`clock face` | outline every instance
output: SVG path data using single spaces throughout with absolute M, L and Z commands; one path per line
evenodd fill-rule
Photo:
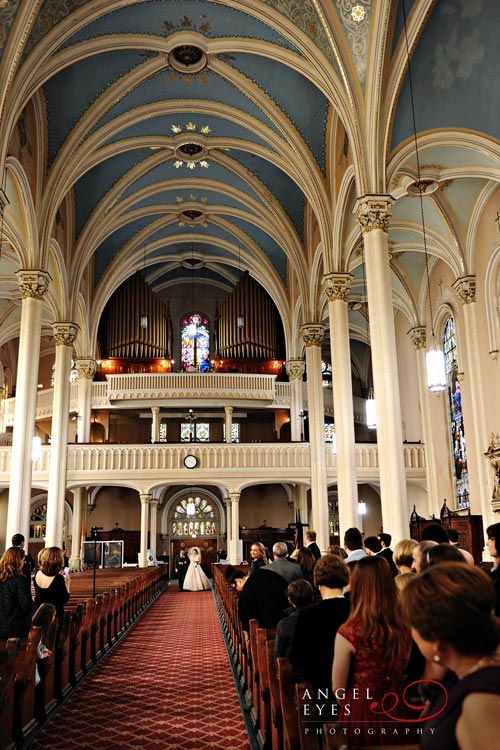
M 192 469 L 196 467 L 198 463 L 198 459 L 193 455 L 187 455 L 184 459 L 184 464 L 186 468 L 191 469 Z

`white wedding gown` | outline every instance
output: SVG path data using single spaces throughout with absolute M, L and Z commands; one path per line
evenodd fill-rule
M 188 554 L 190 561 L 184 581 L 184 590 L 193 591 L 197 591 L 210 590 L 210 583 L 200 564 L 201 560 L 201 553 L 197 548 L 193 548 Z

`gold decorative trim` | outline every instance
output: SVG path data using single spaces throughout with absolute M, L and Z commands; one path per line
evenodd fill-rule
M 323 286 L 324 292 L 330 302 L 339 300 L 347 303 L 351 292 L 351 283 L 353 276 L 349 273 L 330 273 L 323 276 Z
M 96 372 L 97 366 L 96 361 L 90 358 L 88 359 L 75 359 L 75 367 L 77 372 L 80 379 L 92 380 Z
M 427 340 L 427 335 L 425 326 L 418 326 L 409 330 L 408 334 L 416 350 L 421 350 L 426 348 Z
M 458 278 L 452 285 L 458 297 L 464 305 L 476 302 L 476 283 L 475 276 L 471 275 L 459 278 Z
M 285 361 L 285 367 L 287 375 L 290 381 L 295 380 L 302 380 L 305 372 L 305 361 L 300 359 L 293 359 Z
M 22 299 L 31 298 L 41 300 L 47 291 L 51 278 L 47 272 L 39 269 L 20 269 L 16 274 Z
M 300 330 L 303 336 L 304 343 L 306 347 L 317 346 L 321 347 L 323 340 L 324 336 L 325 326 L 321 324 L 308 324 L 301 326 Z
M 52 324 L 54 341 L 56 346 L 72 346 L 77 336 L 80 327 L 76 324 L 71 322 L 56 322 Z
M 392 206 L 395 200 L 389 195 L 374 195 L 368 194 L 357 199 L 355 206 L 356 218 L 363 234 L 378 229 L 388 233 L 390 222 L 392 218 Z

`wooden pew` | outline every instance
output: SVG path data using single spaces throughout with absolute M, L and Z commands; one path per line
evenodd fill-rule
M 266 643 L 271 640 L 274 645 L 276 634 L 276 629 L 259 628 L 257 630 L 257 670 L 259 677 L 259 722 L 258 737 L 259 743 L 264 750 L 271 748 L 271 718 L 270 695 L 270 675 L 266 652 Z
M 278 676 L 276 662 L 274 655 L 275 640 L 268 639 L 265 643 L 265 649 L 269 682 L 270 717 L 271 719 L 271 744 L 272 750 L 280 750 L 283 746 L 283 728 Z
M 0 750 L 12 750 L 15 746 L 13 741 L 14 731 L 14 700 L 16 668 L 16 660 L 18 649 L 18 638 L 11 638 L 9 639 L 0 641 L 0 744 Z
M 62 702 L 69 692 L 71 688 L 69 676 L 69 642 L 72 623 L 74 616 L 70 610 L 65 610 L 64 616 L 58 640 L 55 646 L 54 673 L 54 697 L 58 703 Z

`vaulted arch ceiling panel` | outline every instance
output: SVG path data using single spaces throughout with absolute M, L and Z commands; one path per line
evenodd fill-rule
M 184 113 L 175 115 L 160 115 L 152 117 L 149 115 L 140 121 L 132 124 L 104 142 L 106 144 L 115 143 L 127 138 L 138 137 L 147 138 L 157 136 L 173 137 L 172 126 L 180 126 L 185 131 L 188 118 Z M 249 128 L 224 118 L 206 114 L 200 115 L 189 115 L 189 120 L 194 120 L 198 130 L 205 126 L 210 127 L 210 137 L 238 139 L 270 148 L 273 147 L 265 140 Z
M 138 208 L 162 204 L 173 206 L 179 214 L 183 209 L 183 203 L 192 203 L 203 204 L 204 208 L 209 212 L 214 204 L 223 209 L 234 209 L 243 210 L 252 213 L 252 208 L 243 199 L 239 200 L 225 194 L 222 190 L 218 192 L 214 190 L 197 190 L 196 194 L 186 190 L 170 189 L 166 186 L 162 185 L 158 190 L 144 198 L 135 202 L 126 213 L 137 210 Z
M 64 69 L 46 82 L 43 88 L 45 99 L 48 123 L 48 147 L 49 165 L 51 164 L 72 128 L 102 92 L 114 82 L 145 61 L 138 52 L 133 50 L 123 50 L 106 52 L 104 48 L 101 54 L 81 60 Z
M 444 198 L 453 209 L 453 213 L 460 226 L 461 230 L 465 232 L 470 223 L 477 199 L 485 186 L 485 180 L 472 179 L 459 179 L 451 181 L 443 190 Z
M 286 282 L 286 268 L 287 258 L 281 247 L 267 234 L 248 222 L 241 220 L 233 219 L 232 223 L 236 226 L 240 227 L 257 245 L 266 256 L 273 264 L 284 283 Z
M 246 76 L 253 80 L 276 104 L 289 118 L 313 153 L 323 172 L 325 171 L 325 147 L 326 129 L 329 105 L 328 101 L 322 93 L 302 75 L 296 71 L 271 59 L 249 54 L 237 54 L 228 62 Z
M 304 224 L 304 195 L 298 186 L 281 170 L 258 156 L 246 153 L 240 152 L 238 156 L 238 161 L 257 177 L 280 202 L 302 239 L 303 238 Z
M 402 224 L 404 222 L 412 222 L 421 228 L 422 224 L 421 215 L 421 205 L 419 197 L 415 196 L 400 199 L 394 204 L 392 214 L 393 216 L 392 223 Z M 431 229 L 448 237 L 449 229 L 432 197 L 424 197 L 423 201 L 424 217 L 426 228 Z M 390 228 L 389 234 L 391 239 L 395 239 L 394 230 Z
M 492 160 L 490 155 L 481 152 L 481 148 L 469 148 L 446 146 L 427 147 L 420 152 L 421 164 L 421 170 L 432 169 L 443 170 L 452 169 L 458 166 L 470 167 L 485 166 L 491 166 Z M 407 161 L 414 166 L 415 175 L 417 171 L 415 158 L 413 157 Z
M 394 53 L 398 42 L 402 39 L 404 45 L 404 25 L 403 2 L 397 2 L 396 16 L 392 41 L 392 53 Z M 410 17 L 412 9 L 417 0 L 404 0 L 407 18 L 407 22 Z
M 152 223 L 151 217 L 145 217 L 130 222 L 108 235 L 98 247 L 94 256 L 94 283 L 96 285 L 109 264 L 122 248 L 125 245 L 136 235 L 147 226 Z
M 200 0 L 169 0 L 165 2 L 152 1 L 127 6 L 111 12 L 91 23 L 71 37 L 65 46 L 104 34 L 133 34 L 142 33 L 147 35 L 164 37 L 177 31 L 194 31 L 210 38 L 234 37 L 237 31 L 238 36 L 263 40 L 291 49 L 297 49 L 290 41 L 273 29 L 249 14 L 242 11 L 212 2 L 200 2 Z
M 91 212 L 112 186 L 119 180 L 121 176 L 134 166 L 151 156 L 151 149 L 137 149 L 131 152 L 120 153 L 98 164 L 82 176 L 75 186 L 76 218 L 76 233 L 80 233 Z
M 478 0 L 466 2 L 462 0 L 449 0 L 436 3 L 412 58 L 412 73 L 417 129 L 423 131 L 435 128 L 464 128 L 486 133 L 496 138 L 500 138 L 500 102 L 498 76 L 498 30 L 500 26 L 500 4 Z M 392 149 L 411 135 L 413 130 L 408 76 L 406 76 L 398 103 L 392 135 Z

